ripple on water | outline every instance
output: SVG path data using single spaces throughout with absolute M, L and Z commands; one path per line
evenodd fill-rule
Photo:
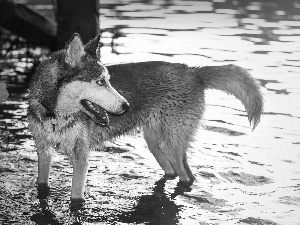
M 258 186 L 271 183 L 273 182 L 270 178 L 263 176 L 258 176 L 250 174 L 248 174 L 244 172 L 237 173 L 237 172 L 230 171 L 228 172 L 219 172 L 220 175 L 224 178 L 230 182 L 235 182 L 248 186 Z

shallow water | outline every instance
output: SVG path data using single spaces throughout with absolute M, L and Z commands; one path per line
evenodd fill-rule
M 103 62 L 109 64 L 113 63 L 158 60 L 186 63 L 190 65 L 222 65 L 231 63 L 251 69 L 253 75 L 262 83 L 265 100 L 265 113 L 260 123 L 254 132 L 250 129 L 243 106 L 233 97 L 217 91 L 206 91 L 206 100 L 208 105 L 203 122 L 206 127 L 199 130 L 192 148 L 189 152 L 189 162 L 197 179 L 190 190 L 177 184 L 178 180 L 164 180 L 162 171 L 148 151 L 140 133 L 134 136 L 127 136 L 107 145 L 104 152 L 93 152 L 89 172 L 85 206 L 78 210 L 69 207 L 69 198 L 72 170 L 67 159 L 59 154 L 55 155 L 51 177 L 51 193 L 49 199 L 38 201 L 35 183 L 37 160 L 33 142 L 27 130 L 25 87 L 18 93 L 16 88 L 10 85 L 12 95 L 1 109 L 2 121 L 7 121 L 13 137 L 9 149 L 0 152 L 0 223 L 39 224 L 100 224 L 272 224 L 300 224 L 300 103 L 299 99 L 300 89 L 300 1 L 229 1 L 224 0 L 204 1 L 135 1 L 101 0 L 100 21 L 103 32 L 101 55 Z M 13 82 L 8 74 L 3 79 Z

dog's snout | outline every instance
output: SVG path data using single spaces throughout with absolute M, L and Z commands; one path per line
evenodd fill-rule
M 122 105 L 123 110 L 122 114 L 126 113 L 127 111 L 128 113 L 130 106 L 129 108 L 129 103 L 128 102 L 124 102 Z

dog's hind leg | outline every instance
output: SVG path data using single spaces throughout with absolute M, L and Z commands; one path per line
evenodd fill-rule
M 169 136 L 165 134 L 161 134 L 160 129 L 156 127 L 156 128 L 145 126 L 143 129 L 144 133 L 144 137 L 150 151 L 154 156 L 161 167 L 164 171 L 166 175 L 172 177 L 178 175 L 181 181 L 185 183 L 191 184 L 195 179 L 194 175 L 193 175 L 187 162 L 186 150 L 188 147 L 189 143 L 187 139 L 183 140 L 179 137 L 175 142 L 182 140 L 180 144 L 175 145 L 169 140 Z
M 159 145 L 159 141 L 160 137 L 159 137 L 157 132 L 153 131 L 150 127 L 145 127 L 147 126 L 143 127 L 144 135 L 146 142 L 150 151 L 154 156 L 157 161 L 168 177 L 172 177 L 176 176 L 176 174 L 168 159 L 164 153 L 161 149 Z
M 192 184 L 195 179 L 195 178 L 187 162 L 187 158 L 186 151 L 187 147 L 183 147 L 182 145 L 176 146 L 172 145 L 169 141 L 164 140 L 160 143 L 160 147 L 165 156 L 170 163 L 175 172 L 179 177 L 181 181 L 188 184 Z
M 175 172 L 179 177 L 181 181 L 188 184 L 192 184 L 195 178 L 188 164 L 186 151 L 190 147 L 190 143 L 193 139 L 195 133 L 198 127 L 198 122 L 194 115 L 185 114 L 185 118 L 181 118 L 181 115 L 176 115 L 173 110 L 173 115 L 164 115 L 160 120 L 159 124 L 160 129 L 157 129 L 157 139 L 159 143 L 159 147 L 161 151 L 165 157 L 165 160 L 169 162 Z
M 47 151 L 43 150 L 38 152 L 38 174 L 37 183 L 40 184 L 48 184 L 50 172 L 52 158 L 53 152 L 53 147 L 51 146 L 49 146 Z

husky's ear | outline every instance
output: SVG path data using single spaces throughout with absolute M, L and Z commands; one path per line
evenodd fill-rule
M 98 35 L 98 36 L 91 40 L 84 46 L 84 50 L 88 53 L 97 58 L 100 59 L 100 35 Z
M 66 55 L 65 62 L 71 66 L 72 67 L 74 67 L 80 65 L 81 61 L 81 58 L 84 54 L 84 47 L 80 37 L 79 35 L 80 34 L 74 33 L 69 42 L 66 46 Z

